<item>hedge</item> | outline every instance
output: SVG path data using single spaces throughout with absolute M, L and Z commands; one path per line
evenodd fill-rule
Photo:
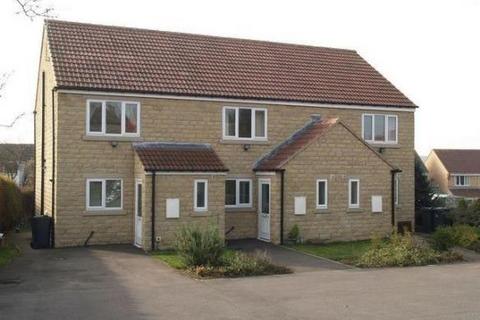
M 33 192 L 27 191 L 22 192 L 12 180 L 4 176 L 0 176 L 0 232 L 8 231 L 14 227 L 28 216 L 33 215 Z

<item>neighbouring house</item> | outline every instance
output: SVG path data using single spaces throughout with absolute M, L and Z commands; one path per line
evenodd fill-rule
M 0 173 L 12 179 L 20 187 L 33 186 L 33 174 L 34 144 L 12 144 L 6 143 L 4 144 L 0 144 Z
M 425 160 L 425 164 L 428 170 L 430 179 L 437 185 L 442 196 L 455 199 L 463 198 L 469 200 L 480 199 L 480 150 L 456 149 L 433 149 Z
M 398 226 L 414 228 L 414 113 L 416 106 L 368 63 L 355 51 L 318 47 L 49 20 L 45 23 L 39 69 L 35 124 L 36 148 L 36 212 L 54 217 L 54 242 L 57 247 L 82 245 L 88 239 L 91 244 L 132 243 L 147 250 L 170 246 L 179 227 L 186 224 L 215 224 L 227 239 L 257 238 L 281 244 L 294 224 L 298 225 L 303 239 L 327 241 L 364 239 L 376 234 L 386 234 Z

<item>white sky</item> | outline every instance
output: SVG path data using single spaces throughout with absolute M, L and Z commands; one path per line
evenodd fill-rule
M 480 68 L 480 0 L 424 0 L 420 1 L 352 0 L 313 1 L 247 0 L 236 1 L 192 0 L 138 0 L 132 1 L 114 0 L 42 0 L 45 5 L 53 5 L 57 18 L 65 20 L 131 26 L 163 30 L 255 39 L 355 49 L 370 63 L 420 107 L 416 112 L 416 148 L 421 155 L 426 155 L 431 148 L 480 148 L 479 104 Z M 13 72 L 0 99 L 0 124 L 9 123 L 18 113 L 27 112 L 26 116 L 11 129 L 0 129 L 0 142 L 33 142 L 33 111 L 42 26 L 41 18 L 33 21 L 14 13 L 18 10 L 14 0 L 0 0 L 0 33 L 1 37 L 0 72 Z

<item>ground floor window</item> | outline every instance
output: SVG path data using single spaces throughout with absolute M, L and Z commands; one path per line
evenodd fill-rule
M 349 179 L 349 191 L 348 189 L 349 195 L 349 208 L 359 208 L 360 204 L 359 202 L 360 194 L 360 183 L 359 179 Z
M 229 179 L 225 181 L 225 205 L 228 207 L 251 207 L 252 203 L 251 198 L 252 200 L 252 190 L 251 185 L 252 181 L 249 179 Z
M 318 180 L 317 181 L 317 203 L 316 205 L 317 209 L 326 209 L 328 206 L 328 183 L 326 179 L 320 179 Z
M 87 179 L 87 193 L 86 191 L 87 198 L 87 209 L 92 210 L 122 209 L 122 197 L 123 183 L 121 179 Z
M 206 211 L 208 207 L 208 181 L 206 180 L 195 180 L 194 185 L 194 207 L 195 211 Z

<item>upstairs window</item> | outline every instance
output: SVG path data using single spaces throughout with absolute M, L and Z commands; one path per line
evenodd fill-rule
M 365 141 L 372 143 L 381 143 L 396 144 L 398 140 L 398 117 L 395 115 L 369 114 L 363 114 L 363 137 Z
M 252 207 L 252 201 L 251 179 L 236 179 L 234 180 L 225 180 L 225 207 Z
M 455 175 L 455 186 L 468 186 L 470 185 L 469 178 L 468 176 L 457 175 L 456 177 Z
M 326 209 L 328 206 L 328 183 L 326 179 L 320 179 L 318 180 L 317 181 L 317 203 L 316 205 L 317 209 Z
M 267 113 L 266 109 L 256 108 L 225 107 L 223 110 L 223 139 L 255 140 L 253 139 L 264 140 L 267 138 Z
M 134 136 L 138 136 L 139 134 L 140 104 L 136 102 L 109 101 L 89 100 L 87 103 L 87 134 L 91 135 Z

